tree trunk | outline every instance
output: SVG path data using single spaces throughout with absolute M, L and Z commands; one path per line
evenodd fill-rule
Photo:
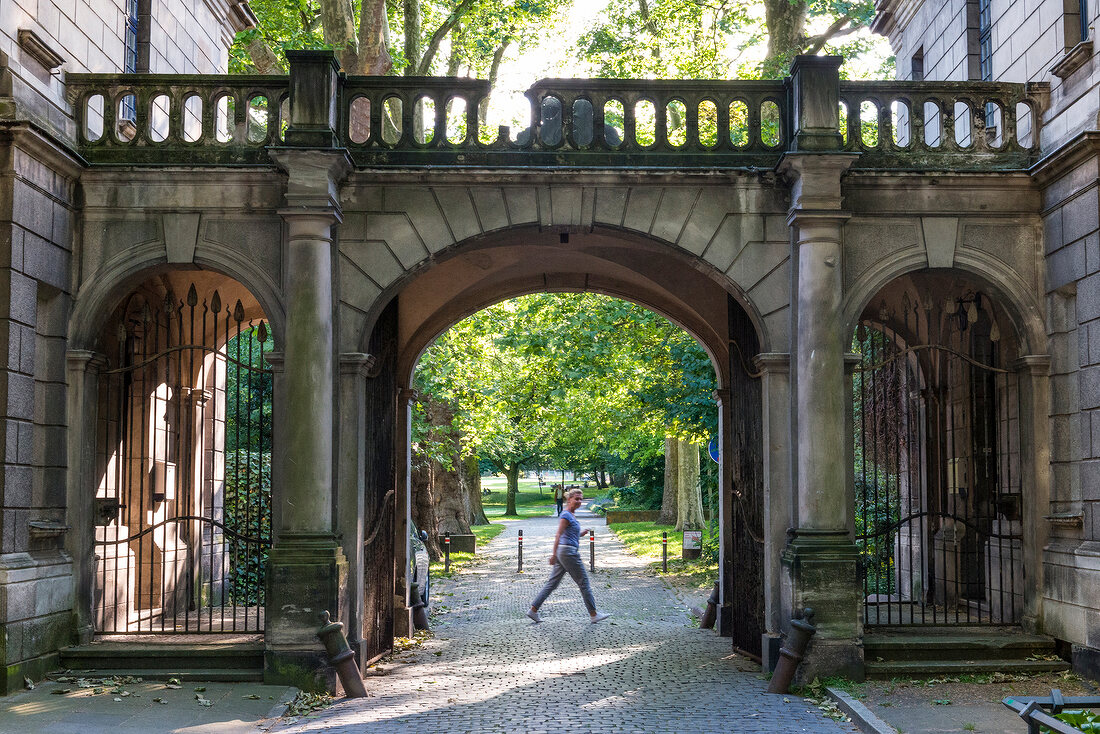
M 513 463 L 504 468 L 504 472 L 507 482 L 507 494 L 505 515 L 512 516 L 518 515 L 516 507 L 516 497 L 518 490 L 518 478 L 520 467 L 518 463 Z
M 348 73 L 381 76 L 387 74 L 392 68 L 393 62 L 388 50 L 387 36 L 387 17 L 385 0 L 363 0 L 358 37 L 358 54 L 354 69 L 345 65 L 345 69 Z
M 661 510 L 657 521 L 658 525 L 675 525 L 678 520 L 678 513 L 677 506 L 679 493 L 678 489 L 679 471 L 677 455 L 678 451 L 678 443 L 676 438 L 665 436 L 665 463 L 663 496 Z
M 411 475 L 410 479 L 412 499 L 412 519 L 418 529 L 425 531 L 428 536 L 426 547 L 431 560 L 436 561 L 442 557 L 442 552 L 437 540 L 438 523 L 435 512 L 435 501 L 431 490 L 433 483 L 431 462 L 422 454 L 414 453 L 412 460 Z
M 678 464 L 679 468 L 677 516 L 676 530 L 681 531 L 685 529 L 699 529 L 704 527 L 705 521 L 702 504 L 702 494 L 699 480 L 700 476 L 699 445 L 684 441 L 678 441 Z
M 490 524 L 484 511 L 482 500 L 482 491 L 478 458 L 472 455 L 464 460 L 462 466 L 462 474 L 463 484 L 469 500 L 470 513 L 469 520 L 469 525 L 486 525 Z
M 415 75 L 420 62 L 421 25 L 420 4 L 419 0 L 403 0 L 404 30 L 404 50 L 406 66 L 404 70 L 404 75 L 409 76 Z
M 788 68 L 792 57 L 802 48 L 803 32 L 808 4 L 800 0 L 765 0 L 765 18 L 768 35 L 767 53 L 764 62 L 765 78 L 782 78 Z

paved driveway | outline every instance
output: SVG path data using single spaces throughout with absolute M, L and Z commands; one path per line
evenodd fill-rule
M 543 607 L 544 623 L 535 626 L 523 614 L 546 577 L 556 518 L 550 517 L 514 522 L 482 551 L 484 560 L 452 580 L 441 580 L 433 585 L 433 640 L 385 665 L 387 675 L 367 678 L 368 698 L 344 701 L 313 718 L 278 725 L 277 732 L 363 732 L 454 734 L 460 732 L 615 732 L 736 732 L 854 732 L 854 727 L 832 723 L 798 697 L 767 694 L 758 668 L 744 658 L 730 656 L 729 640 L 692 627 L 684 605 L 613 538 L 600 518 L 582 519 L 582 526 L 593 525 L 597 531 L 597 569 L 592 580 L 598 606 L 614 615 L 599 626 L 590 624 L 576 587 L 567 577 Z M 516 539 L 518 527 L 524 528 L 526 565 L 524 574 L 516 573 Z M 581 552 L 588 558 L 586 541 Z

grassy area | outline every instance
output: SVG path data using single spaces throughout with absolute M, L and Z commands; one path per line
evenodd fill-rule
M 686 561 L 681 558 L 683 533 L 674 531 L 673 526 L 658 525 L 654 522 L 613 523 L 609 527 L 632 553 L 649 561 L 648 566 L 654 573 L 664 576 L 676 586 L 688 591 L 709 590 L 717 578 L 718 564 L 705 559 Z M 668 548 L 669 558 L 667 575 L 662 570 L 662 532 L 668 532 Z
M 461 568 L 472 563 L 476 558 L 478 554 L 465 552 L 451 552 L 450 573 L 444 573 L 445 564 L 443 559 L 430 563 L 430 573 L 432 578 L 450 578 Z M 486 525 L 473 526 L 472 530 L 476 538 L 476 547 L 481 548 L 504 530 L 505 526 L 501 524 L 490 524 Z
M 482 488 L 491 490 L 490 494 L 482 496 L 482 503 L 487 517 L 491 519 L 500 518 L 520 518 L 551 515 L 554 511 L 553 492 L 545 485 L 541 496 L 535 480 L 520 480 L 516 500 L 517 515 L 505 516 L 507 498 L 506 489 L 506 482 L 505 478 L 491 477 L 482 479 Z

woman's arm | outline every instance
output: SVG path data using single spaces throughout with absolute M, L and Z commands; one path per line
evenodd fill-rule
M 564 517 L 560 521 L 554 540 L 551 558 L 550 559 L 550 565 L 554 565 L 557 561 L 556 554 L 561 536 L 568 526 L 568 522 Z

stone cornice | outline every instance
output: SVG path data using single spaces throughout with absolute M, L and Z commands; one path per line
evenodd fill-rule
M 77 179 L 85 171 L 86 162 L 55 137 L 32 123 L 25 121 L 6 122 L 0 120 L 0 144 L 20 148 L 51 169 L 70 179 Z
M 1034 376 L 1048 376 L 1050 371 L 1051 359 L 1050 355 L 1040 354 L 1035 355 L 1024 355 L 1019 357 L 1015 362 L 1014 366 L 1017 371 L 1027 371 Z
M 339 354 L 339 365 L 340 373 L 346 375 L 357 375 L 369 377 L 369 373 L 374 369 L 377 359 L 374 355 L 370 355 L 363 353 L 353 352 Z
M 269 152 L 273 160 L 288 176 L 286 194 L 288 209 L 325 210 L 340 211 L 339 186 L 354 167 L 346 149 L 271 148 Z
M 1028 172 L 1039 186 L 1044 187 L 1087 160 L 1100 154 L 1100 131 L 1089 130 L 1081 133 L 1046 156 L 1031 167 Z
M 781 374 L 789 374 L 790 370 L 790 353 L 759 353 L 753 359 L 754 365 L 758 371 L 766 373 Z
M 791 216 L 798 210 L 813 210 L 820 211 L 837 210 L 841 208 L 842 195 L 841 178 L 859 157 L 859 153 L 785 153 L 777 167 L 777 173 L 791 186 Z

